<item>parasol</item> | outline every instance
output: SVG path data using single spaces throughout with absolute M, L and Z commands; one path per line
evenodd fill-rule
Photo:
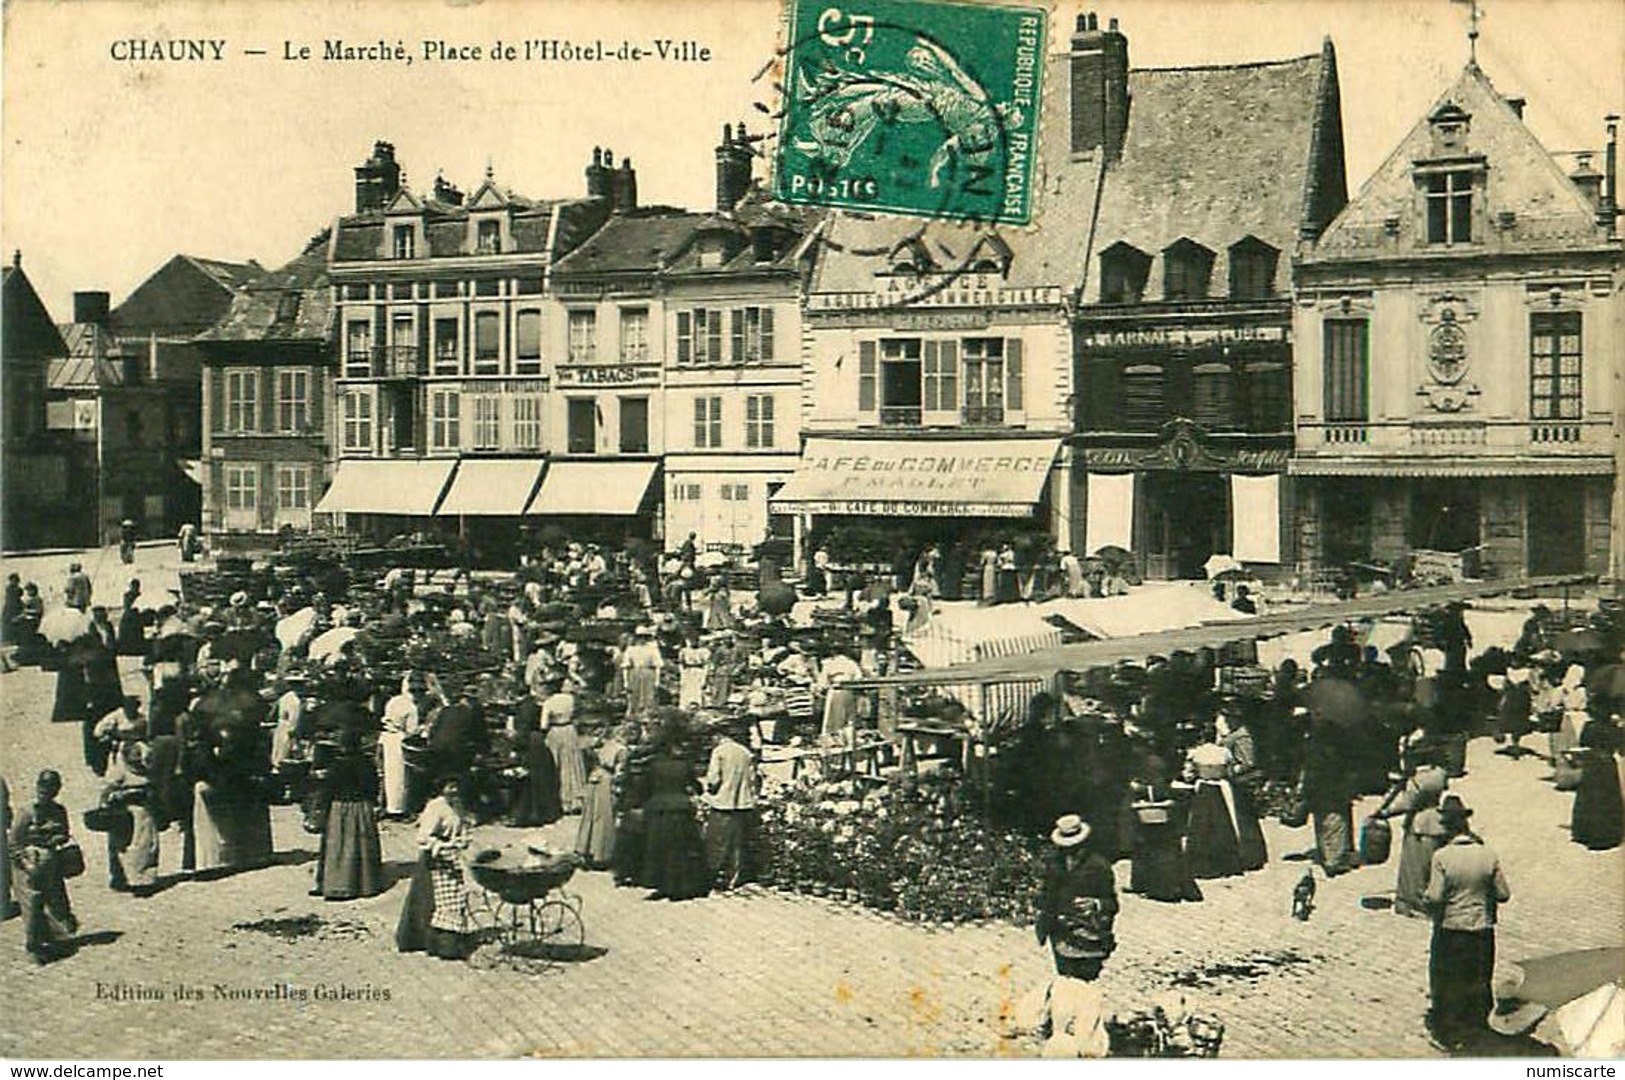
M 1115 545 L 1106 545 L 1099 548 L 1093 553 L 1094 557 L 1109 563 L 1119 563 L 1132 557 L 1132 553 L 1123 547 Z
M 1545 1026 L 1537 1035 L 1556 1034 L 1561 1048 L 1573 1056 L 1584 1058 L 1615 1058 L 1625 1054 L 1625 987 L 1621 987 L 1621 972 L 1625 972 L 1625 947 L 1608 947 L 1562 953 L 1516 962 L 1523 976 L 1518 982 L 1516 998 L 1553 1009 Z
M 275 628 L 275 635 L 280 644 L 286 649 L 293 649 L 315 622 L 316 612 L 314 608 L 307 606 L 279 620 Z
M 1216 579 L 1225 574 L 1238 574 L 1245 573 L 1244 567 L 1232 556 L 1228 554 L 1214 554 L 1208 558 L 1204 564 L 1204 571 L 1208 579 Z
M 339 626 L 324 632 L 313 639 L 309 647 L 308 656 L 314 662 L 329 662 L 360 634 L 355 627 Z
M 720 551 L 705 551 L 697 556 L 694 561 L 694 566 L 701 569 L 712 569 L 726 566 L 729 560 L 726 554 Z
M 47 612 L 41 619 L 37 631 L 53 645 L 63 645 L 76 641 L 90 632 L 91 618 L 88 613 L 69 607 L 59 607 Z

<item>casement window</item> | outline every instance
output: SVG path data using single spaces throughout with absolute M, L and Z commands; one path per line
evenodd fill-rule
M 594 454 L 597 448 L 597 432 L 598 408 L 596 400 L 591 398 L 569 399 L 567 409 L 567 451 L 572 454 Z
M 310 372 L 305 370 L 287 369 L 277 371 L 277 429 L 283 433 L 298 434 L 306 432 L 310 422 Z
M 1101 302 L 1109 304 L 1139 303 L 1143 298 L 1152 259 L 1149 255 L 1123 242 L 1118 242 L 1103 251 L 1100 256 L 1101 282 Z
M 764 394 L 760 395 L 747 395 L 746 400 L 746 447 L 752 449 L 772 448 L 775 443 L 774 417 L 775 400 L 773 395 Z
M 1002 424 L 1006 422 L 1006 341 L 998 338 L 972 338 L 963 340 L 964 423 L 969 424 Z M 1016 396 L 1019 402 L 1021 375 L 1018 369 L 1012 372 L 1011 383 L 1018 388 Z
M 1123 368 L 1120 381 L 1121 395 L 1119 421 L 1123 429 L 1133 431 L 1156 431 L 1167 419 L 1165 370 L 1160 364 L 1128 364 Z
M 1474 172 L 1469 169 L 1430 174 L 1424 178 L 1424 194 L 1426 213 L 1427 243 L 1432 244 L 1464 244 L 1473 240 L 1473 200 Z
M 371 375 L 372 356 L 371 347 L 372 324 L 370 319 L 355 319 L 348 322 L 346 331 L 345 372 L 348 377 L 366 377 Z
M 460 448 L 460 413 L 461 397 L 460 392 L 455 390 L 437 389 L 430 392 L 430 432 L 431 448 L 435 450 L 450 450 Z
M 1195 242 L 1182 238 L 1163 250 L 1163 299 L 1168 300 L 1201 299 L 1207 296 L 1215 253 Z
M 1274 282 L 1279 256 L 1278 250 L 1249 235 L 1229 248 L 1229 294 L 1231 299 L 1250 300 L 1270 298 L 1274 293 Z
M 474 317 L 474 374 L 501 374 L 501 314 L 496 312 L 479 312 Z
M 309 508 L 309 468 L 303 465 L 280 465 L 276 467 L 277 505 L 278 510 L 304 510 Z
M 731 357 L 734 363 L 758 363 L 772 361 L 774 344 L 774 311 L 769 307 L 750 306 L 731 310 L 730 315 L 732 352 Z
M 959 346 L 957 341 L 926 340 L 922 344 L 921 385 L 922 422 L 935 423 L 956 423 L 959 418 Z
M 461 369 L 461 362 L 459 336 L 459 320 L 454 317 L 442 317 L 435 319 L 433 326 L 433 341 L 434 373 L 438 375 L 457 375 Z
M 671 485 L 671 499 L 675 502 L 699 502 L 702 497 L 702 489 L 700 483 L 674 482 Z
M 596 359 L 596 312 L 589 310 L 573 310 L 568 313 L 568 360 L 573 363 L 593 363 Z
M 641 307 L 620 309 L 620 359 L 622 363 L 642 363 L 647 361 L 649 353 L 648 338 L 648 309 Z
M 885 339 L 880 342 L 879 377 L 879 401 L 880 421 L 882 425 L 919 426 L 922 422 L 923 396 L 923 350 L 921 339 Z
M 1236 376 L 1229 363 L 1217 362 L 1196 364 L 1191 370 L 1192 380 L 1191 418 L 1197 423 L 1211 430 L 1227 430 L 1236 427 Z
M 478 395 L 472 397 L 473 449 L 487 451 L 499 449 L 501 445 L 501 399 L 494 395 Z
M 514 450 L 538 450 L 542 448 L 542 428 L 543 398 L 536 395 L 520 395 L 510 399 Z
M 1285 363 L 1276 361 L 1261 361 L 1247 364 L 1245 369 L 1248 403 L 1248 429 L 1255 433 L 1269 433 L 1290 432 L 1292 428 L 1292 407 L 1290 389 L 1290 373 Z
M 501 222 L 497 220 L 483 220 L 478 222 L 477 229 L 476 252 L 481 255 L 490 255 L 500 253 L 501 249 Z
M 229 464 L 225 466 L 226 507 L 228 511 L 255 511 L 258 507 L 258 489 L 259 466 L 256 462 L 252 464 Z
M 722 398 L 718 396 L 696 398 L 694 404 L 694 446 L 700 449 L 714 449 L 722 447 Z
M 1325 321 L 1323 358 L 1324 368 L 1323 406 L 1326 422 L 1365 422 L 1369 417 L 1369 328 L 1366 320 L 1340 320 Z
M 542 312 L 536 309 L 525 309 L 517 312 L 515 322 L 515 352 L 514 373 L 522 375 L 540 374 L 542 368 Z
M 255 370 L 229 369 L 225 372 L 225 425 L 223 430 L 235 433 L 251 433 L 259 430 L 259 372 Z
M 409 224 L 401 224 L 394 226 L 392 233 L 392 251 L 394 259 L 415 259 L 415 227 Z
M 343 448 L 348 451 L 370 451 L 373 446 L 374 402 L 371 393 L 360 391 L 346 391 L 341 395 L 342 441 Z
M 1531 418 L 1537 420 L 1579 420 L 1582 415 L 1582 315 L 1578 312 L 1542 312 L 1530 316 L 1530 400 Z
M 634 454 L 647 453 L 649 448 L 649 399 L 644 397 L 622 397 L 619 402 L 619 445 L 621 453 Z
M 722 483 L 719 492 L 723 501 L 738 502 L 745 502 L 750 500 L 750 489 L 748 484 L 740 483 Z

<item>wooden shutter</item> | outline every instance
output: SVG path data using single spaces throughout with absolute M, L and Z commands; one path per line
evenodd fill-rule
M 307 432 L 314 437 L 325 437 L 327 429 L 327 401 L 326 370 L 320 367 L 309 368 L 309 398 L 307 422 Z
M 225 402 L 225 380 L 229 369 L 224 367 L 216 367 L 206 370 L 206 381 L 208 389 L 209 430 L 214 433 L 226 431 Z
M 706 363 L 717 364 L 722 363 L 722 312 L 713 310 L 707 313 L 707 324 Z
M 760 309 L 760 361 L 769 362 L 773 359 L 774 347 L 773 337 L 774 329 L 774 309 L 769 306 L 765 306 Z
M 939 342 L 927 339 L 922 345 L 922 407 L 925 412 L 940 411 L 939 401 L 941 385 Z
M 864 341 L 859 344 L 858 407 L 859 413 L 874 413 L 878 407 L 877 392 L 878 365 L 877 360 L 877 344 L 873 341 Z
M 1004 349 L 1006 380 L 1005 407 L 1008 412 L 1024 412 L 1024 370 L 1023 341 L 1019 338 L 1007 338 L 1004 344 Z
M 957 412 L 959 404 L 959 372 L 958 341 L 941 341 L 939 349 L 939 410 L 947 412 Z
M 730 360 L 734 363 L 745 363 L 746 355 L 745 310 L 738 308 L 729 310 L 731 346 L 732 352 Z
M 676 318 L 677 348 L 677 363 L 682 364 L 692 363 L 692 317 L 689 311 L 678 311 Z
M 258 472 L 258 489 L 256 493 L 258 520 L 261 528 L 271 530 L 275 528 L 278 503 L 277 474 L 277 465 L 271 461 L 260 464 Z
M 276 369 L 271 367 L 253 369 L 253 376 L 258 385 L 259 403 L 259 431 L 268 433 L 277 431 L 277 390 Z

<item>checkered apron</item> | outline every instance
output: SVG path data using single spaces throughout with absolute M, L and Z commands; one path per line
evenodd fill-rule
M 430 923 L 431 928 L 462 934 L 467 932 L 468 926 L 466 896 L 461 865 L 455 853 L 451 851 L 430 855 L 429 864 L 434 905 Z

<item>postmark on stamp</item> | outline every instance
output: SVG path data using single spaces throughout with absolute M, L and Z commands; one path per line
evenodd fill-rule
M 790 0 L 789 41 L 785 59 L 782 114 L 775 174 L 776 195 L 785 202 L 948 219 L 1027 225 L 1031 218 L 1047 16 L 1043 8 L 938 0 Z

